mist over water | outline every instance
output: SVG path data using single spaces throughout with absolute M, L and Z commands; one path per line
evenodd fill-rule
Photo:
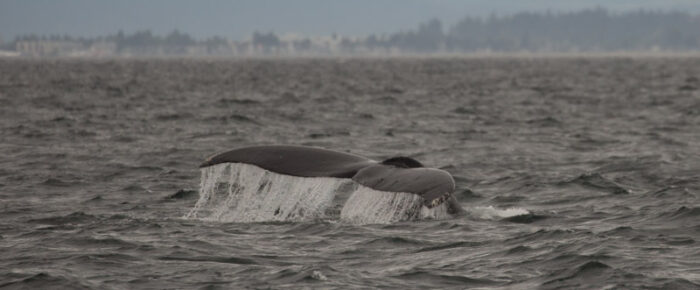
M 178 288 L 195 289 L 266 288 L 508 288 L 525 289 L 616 288 L 697 289 L 700 285 L 700 205 L 700 59 L 669 57 L 639 58 L 600 57 L 514 58 L 483 58 L 242 60 L 176 59 L 144 60 L 0 60 L 0 233 L 0 288 L 105 289 Z M 468 213 L 462 217 L 374 224 L 343 222 L 341 207 L 323 213 L 337 218 L 236 222 L 226 186 L 208 211 L 195 210 L 202 193 L 215 186 L 197 167 L 207 156 L 233 148 L 261 144 L 291 144 L 316 146 L 363 155 L 378 161 L 401 154 L 452 173 L 457 183 L 456 197 Z M 295 185 L 293 180 L 270 184 L 269 196 L 281 197 L 274 184 L 343 192 L 352 188 L 321 179 Z M 272 180 L 285 178 L 239 168 L 219 176 L 230 180 L 240 174 Z M 280 211 L 294 216 L 300 211 L 280 207 Z M 326 203 L 323 193 L 311 201 Z

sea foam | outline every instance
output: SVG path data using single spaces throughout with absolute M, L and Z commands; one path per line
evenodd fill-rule
M 531 214 L 527 209 L 519 208 L 515 208 L 499 209 L 492 206 L 478 206 L 476 207 L 468 208 L 467 211 L 471 216 L 476 218 L 483 219 L 493 220 L 512 217 L 517 216 Z

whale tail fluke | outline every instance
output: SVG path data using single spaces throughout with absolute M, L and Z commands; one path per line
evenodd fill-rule
M 430 212 L 444 204 L 444 208 L 455 208 L 454 202 L 444 202 L 450 200 L 455 189 L 455 181 L 448 172 L 433 168 L 426 168 L 418 161 L 409 157 L 395 157 L 379 162 L 353 154 L 312 147 L 279 145 L 269 145 L 240 148 L 212 156 L 199 166 L 204 169 L 224 163 L 253 165 L 266 171 L 290 177 L 315 178 L 327 178 L 350 179 L 363 188 L 372 189 L 353 193 L 357 198 L 350 197 L 349 201 L 358 201 L 359 195 L 386 193 L 403 194 L 400 199 L 406 203 L 406 207 L 393 208 L 392 211 L 406 211 L 382 215 L 388 221 L 407 219 L 434 214 Z M 305 202 L 310 202 L 304 196 L 311 195 L 314 189 L 305 187 L 301 195 L 296 192 L 265 192 L 260 195 L 279 195 L 278 199 L 287 197 L 287 200 L 304 197 Z M 393 204 L 397 202 L 398 195 L 390 195 L 381 199 Z M 324 193 L 324 201 L 317 206 L 330 206 L 327 193 Z M 232 182 L 247 182 L 240 179 L 232 178 Z M 324 186 L 324 190 L 334 190 Z M 459 212 L 456 208 L 449 212 Z M 357 210 L 351 211 L 343 211 L 357 213 Z M 228 199 L 236 198 L 229 195 Z M 283 186 L 278 190 L 285 190 Z M 421 207 L 425 208 L 421 214 Z

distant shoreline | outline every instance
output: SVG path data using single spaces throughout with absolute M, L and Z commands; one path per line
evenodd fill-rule
M 443 59 L 504 58 L 515 58 L 519 59 L 526 58 L 700 58 L 700 51 L 674 52 L 654 52 L 632 51 L 604 52 L 488 52 L 453 53 L 407 53 L 385 54 L 327 54 L 275 55 L 227 56 L 205 55 L 121 55 L 99 56 L 28 56 L 0 52 L 0 59 L 5 60 L 9 59 L 28 60 L 167 60 L 174 59 L 217 60 L 283 60 L 306 59 Z

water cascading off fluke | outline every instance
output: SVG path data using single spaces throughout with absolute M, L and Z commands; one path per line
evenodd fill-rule
M 361 185 L 356 189 L 344 205 L 340 215 L 342 221 L 358 224 L 383 224 L 404 221 L 430 218 L 435 219 L 440 219 L 448 217 L 447 210 L 447 204 L 445 203 L 431 209 L 424 206 L 422 198 L 415 194 L 400 192 L 388 192 L 375 190 Z
M 338 218 L 338 216 L 328 216 L 329 210 L 336 206 L 336 196 L 350 194 L 340 212 L 340 221 L 357 224 L 380 224 L 429 218 L 440 219 L 448 217 L 446 203 L 431 209 L 424 206 L 423 199 L 418 195 L 412 193 L 379 191 L 355 183 L 349 179 L 326 177 L 299 177 L 275 173 L 256 166 L 242 163 L 224 163 L 201 168 L 200 197 L 196 204 L 185 217 L 209 221 L 230 222 L 299 221 L 327 218 Z
M 298 221 L 323 218 L 327 209 L 333 206 L 333 200 L 338 190 L 350 181 L 346 179 L 323 177 L 304 178 L 274 173 L 255 166 L 241 163 L 226 163 L 203 168 L 200 187 L 200 197 L 194 207 L 185 217 L 211 221 L 230 222 L 292 221 Z

